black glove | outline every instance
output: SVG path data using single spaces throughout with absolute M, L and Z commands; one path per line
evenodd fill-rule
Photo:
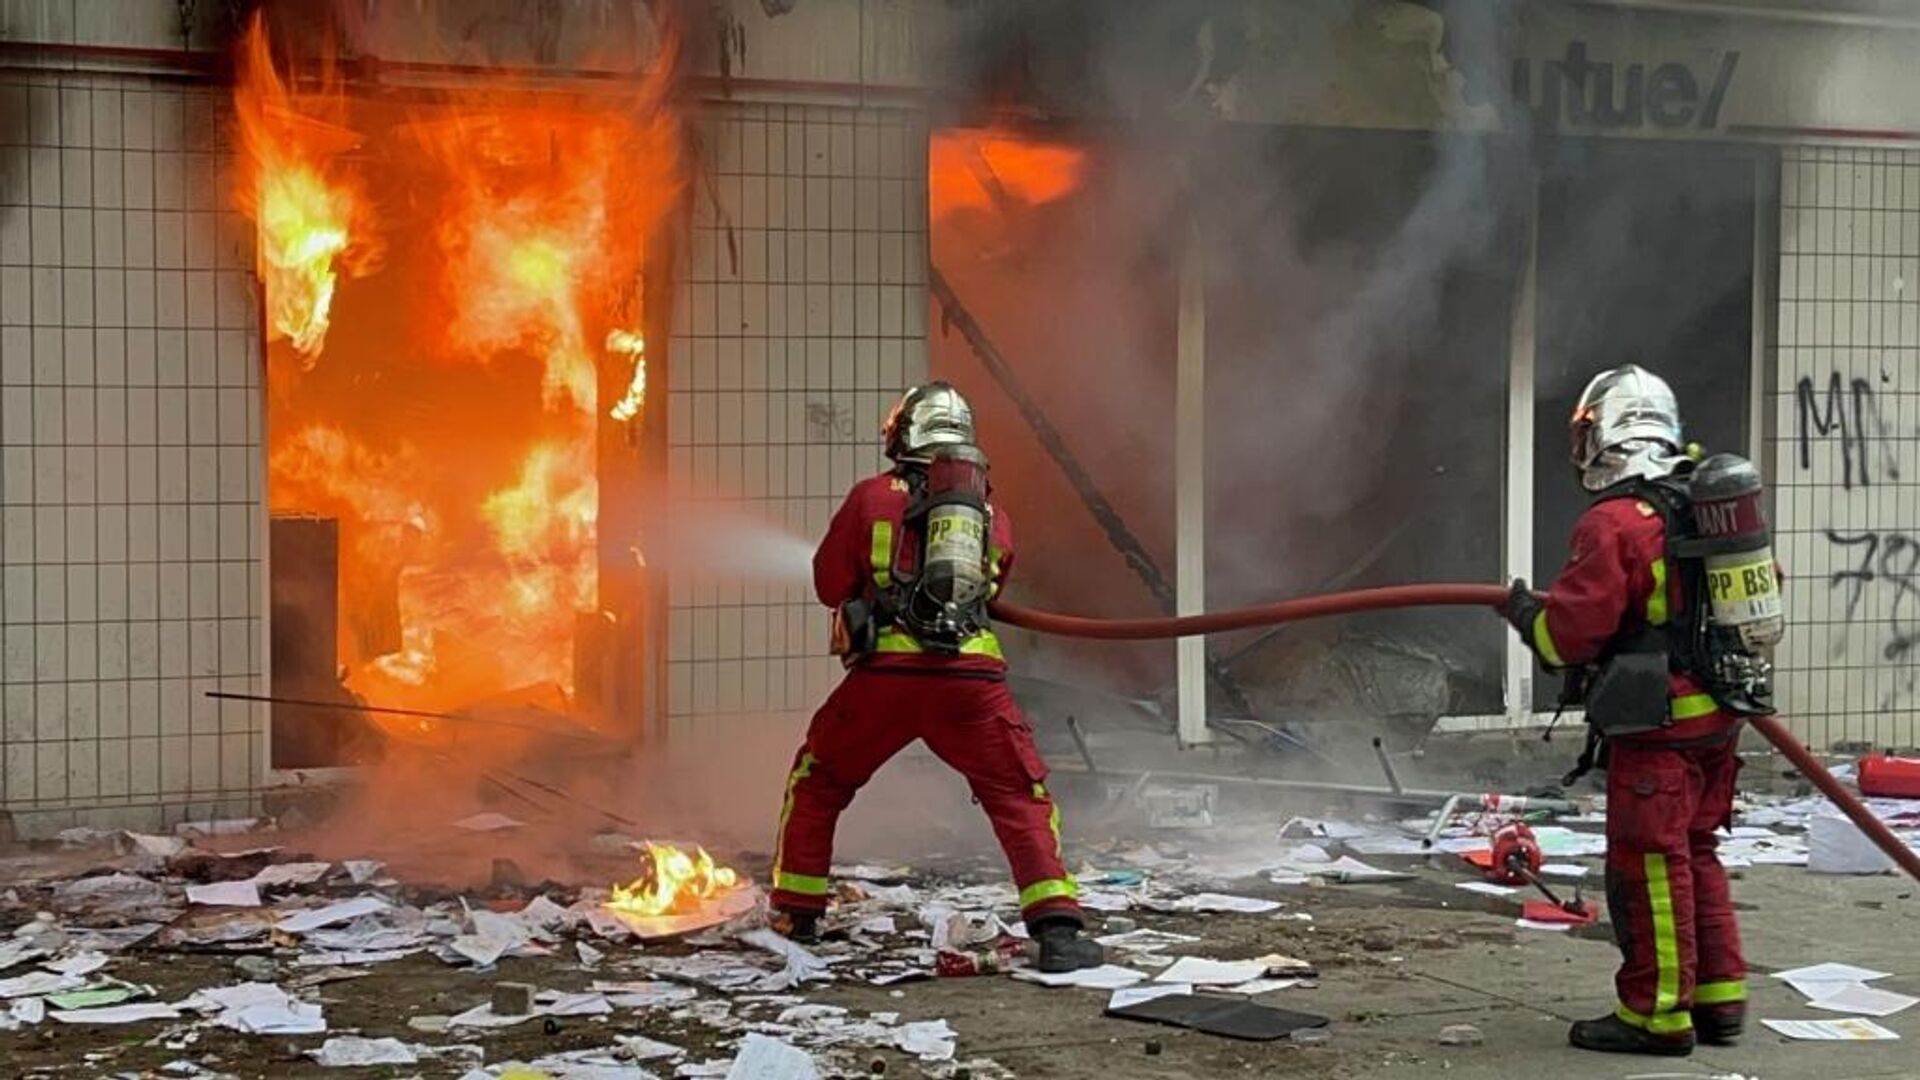
M 1544 605 L 1535 597 L 1525 578 L 1516 578 L 1512 583 L 1507 599 L 1496 609 L 1520 634 L 1524 640 L 1530 640 L 1534 621 Z

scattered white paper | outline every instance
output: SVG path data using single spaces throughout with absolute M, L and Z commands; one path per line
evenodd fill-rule
M 1274 911 L 1283 906 L 1279 901 L 1218 893 L 1199 893 L 1181 898 L 1174 904 L 1175 910 L 1183 912 L 1213 912 L 1259 914 Z
M 0 940 L 0 972 L 28 961 L 43 956 L 47 950 L 33 940 L 21 939 Z
M 1123 1008 L 1159 998 L 1168 996 L 1189 995 L 1193 993 L 1193 986 L 1185 984 L 1155 984 L 1115 989 L 1106 1007 L 1109 1011 Z
M 278 886 L 305 885 L 317 882 L 326 876 L 333 864 L 324 862 L 301 862 L 297 863 L 271 864 L 261 869 L 251 880 L 258 888 L 269 888 Z
M 1877 979 L 1889 977 L 1890 973 L 1843 963 L 1828 962 L 1774 973 L 1771 977 L 1787 983 L 1808 999 L 1813 1000 L 1828 996 L 1850 984 L 1864 983 Z
M 739 940 L 784 958 L 786 962 L 786 986 L 795 986 L 806 981 L 831 979 L 827 971 L 828 962 L 797 943 L 769 929 L 761 928 L 739 935 Z
M 94 951 L 85 951 L 61 959 L 41 964 L 44 969 L 60 974 L 72 976 L 84 976 L 104 968 L 110 960 L 105 954 Z
M 77 1010 L 48 1010 L 47 1015 L 59 1022 L 71 1024 L 122 1024 L 164 1019 L 178 1019 L 180 1014 L 174 1006 L 155 1003 L 141 1003 Z
M 1295 978 L 1260 978 L 1236 985 L 1224 987 L 1225 992 L 1248 996 L 1253 996 L 1297 987 L 1306 980 Z
M 1541 876 L 1572 880 L 1584 879 L 1589 874 L 1589 867 L 1581 864 L 1567 863 L 1544 863 L 1541 868 Z
M 1336 878 L 1347 881 L 1362 882 L 1373 880 L 1389 880 L 1402 878 L 1407 876 L 1404 872 L 1381 869 L 1344 855 L 1330 862 L 1295 865 L 1291 868 L 1310 875 Z
M 398 960 L 422 951 L 421 947 L 367 951 L 334 951 L 304 952 L 293 961 L 296 967 L 325 967 L 370 965 Z
M 476 832 L 487 832 L 518 828 L 523 826 L 522 822 L 497 812 L 484 812 L 473 815 L 461 820 L 454 822 L 455 827 Z
M 1148 928 L 1097 937 L 1095 941 L 1104 947 L 1133 951 L 1153 951 L 1173 945 L 1194 943 L 1200 941 L 1199 937 Z
M 1240 985 L 1265 976 L 1268 971 L 1267 964 L 1256 961 L 1221 961 L 1198 957 L 1181 957 L 1165 970 L 1155 976 L 1155 982 L 1213 986 Z
M 18 999 L 12 1002 L 8 1014 L 14 1020 L 24 1024 L 37 1024 L 45 1018 L 46 1007 L 43 999 L 35 997 Z
M 1131 909 L 1134 905 L 1132 897 L 1122 892 L 1107 890 L 1086 889 L 1082 891 L 1077 899 L 1082 909 L 1109 912 L 1123 912 Z
M 610 1014 L 614 1009 L 605 996 L 597 993 L 570 993 L 555 991 L 543 991 L 537 996 L 536 1010 L 540 1015 L 557 1017 L 603 1015 Z
M 388 909 L 390 904 L 376 896 L 362 896 L 321 907 L 296 911 L 285 916 L 276 923 L 276 928 L 286 933 L 303 933 Z
M 811 1057 L 806 1052 L 779 1040 L 758 1034 L 748 1034 L 741 1042 L 739 1052 L 725 1075 L 727 1080 L 817 1080 L 818 1071 Z
M 1510 896 L 1519 891 L 1517 888 L 1486 881 L 1467 881 L 1456 883 L 1456 888 L 1471 892 L 1500 897 Z
M 353 883 L 363 885 L 373 880 L 385 866 L 383 862 L 371 860 L 346 860 L 340 864 Z
M 582 966 L 590 969 L 598 965 L 606 957 L 604 952 L 583 941 L 576 941 L 575 945 L 577 958 Z
M 53 972 L 36 971 L 8 979 L 0 980 L 0 999 L 9 999 L 25 997 L 37 997 L 85 987 L 87 980 L 78 976 Z
M 477 967 L 487 967 L 497 962 L 501 956 L 527 943 L 530 938 L 528 926 L 518 918 L 483 909 L 475 909 L 467 913 L 473 927 L 473 933 L 459 935 L 450 944 L 453 951 L 466 958 Z
M 951 1060 L 955 1055 L 957 1035 L 944 1019 L 931 1021 L 915 1022 L 902 1025 L 895 1033 L 893 1045 L 904 1052 L 915 1055 L 922 1061 L 938 1062 Z
M 1919 998 L 1872 987 L 1862 983 L 1832 984 L 1836 989 L 1807 1003 L 1810 1007 L 1827 1011 L 1859 1014 L 1876 1017 L 1889 1016 L 1900 1012 L 1920 1002 Z
M 1015 979 L 1050 987 L 1077 987 L 1093 989 L 1112 990 L 1134 985 L 1146 978 L 1145 974 L 1123 966 L 1109 964 L 1097 967 L 1062 973 L 1049 973 L 1023 967 L 1012 974 Z
M 224 882 L 202 885 L 189 885 L 186 890 L 187 899 L 192 903 L 205 906 L 247 907 L 259 907 L 262 903 L 255 883 L 249 880 Z
M 643 1035 L 626 1035 L 615 1037 L 624 1054 L 632 1060 L 641 1062 L 668 1058 L 684 1057 L 686 1053 L 684 1048 L 649 1038 Z
M 320 1065 L 326 1067 L 352 1067 L 382 1065 L 409 1065 L 418 1063 L 418 1055 L 411 1047 L 394 1037 L 372 1039 L 355 1036 L 336 1036 L 328 1039 L 319 1049 L 307 1052 Z
M 321 1006 L 288 1000 L 283 1003 L 263 1003 L 229 1011 L 215 1019 L 218 1024 L 244 1033 L 280 1035 L 315 1034 L 326 1032 L 326 1024 Z
M 698 992 L 694 988 L 674 983 L 657 981 L 617 982 L 611 981 L 595 981 L 590 985 L 593 991 L 606 994 L 610 1003 L 620 1008 L 641 1009 L 680 1005 L 697 998 Z
M 1762 1024 L 1780 1034 L 1794 1040 L 1858 1041 L 1898 1040 L 1900 1035 L 1870 1020 L 1856 1017 L 1838 1020 L 1800 1021 L 1762 1019 Z
M 1543 826 L 1535 826 L 1533 831 L 1543 853 L 1547 855 L 1564 857 L 1599 856 L 1605 853 L 1606 843 L 1604 834 L 1580 832 L 1560 826 Z

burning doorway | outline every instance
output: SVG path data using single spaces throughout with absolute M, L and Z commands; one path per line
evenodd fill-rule
M 663 453 L 658 386 L 648 395 L 645 339 L 662 311 L 659 232 L 678 200 L 678 128 L 653 81 L 590 92 L 509 85 L 482 72 L 440 73 L 433 88 L 396 90 L 316 65 L 311 72 L 276 64 L 258 27 L 244 49 L 236 102 L 242 146 L 240 200 L 256 223 L 268 341 L 265 493 L 270 519 L 272 689 L 273 715 L 272 766 L 284 769 L 368 762 L 389 739 L 432 733 L 434 722 L 414 713 L 455 713 L 632 738 L 659 712 L 659 601 L 644 558 L 644 493 Z

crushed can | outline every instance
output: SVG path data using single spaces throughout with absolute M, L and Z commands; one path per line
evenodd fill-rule
M 988 949 L 966 950 L 943 949 L 936 954 L 935 975 L 943 978 L 980 976 L 1010 972 L 1022 949 L 1018 942 L 1004 941 Z

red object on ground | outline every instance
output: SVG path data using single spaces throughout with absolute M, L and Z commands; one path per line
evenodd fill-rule
M 1493 836 L 1488 871 L 1489 879 L 1499 884 L 1522 885 L 1530 883 L 1529 875 L 1538 876 L 1544 860 L 1537 841 L 1531 829 L 1523 823 L 1515 822 L 1502 827 Z
M 1860 759 L 1857 767 L 1858 785 L 1863 794 L 1878 797 L 1903 798 L 1920 798 L 1920 758 L 1907 758 L 1887 756 L 1871 756 Z
M 1460 853 L 1460 857 L 1469 864 L 1483 870 L 1490 870 L 1493 865 L 1493 852 L 1488 848 L 1487 850 L 1471 850 Z
M 1577 914 L 1545 900 L 1528 900 L 1523 903 L 1522 917 L 1532 921 L 1551 924 L 1584 925 L 1596 922 L 1599 914 L 1597 906 L 1588 901 Z
M 1008 940 L 989 949 L 968 951 L 945 949 L 939 951 L 936 957 L 936 976 L 946 978 L 998 974 L 1010 971 L 1023 947 L 1019 942 Z

